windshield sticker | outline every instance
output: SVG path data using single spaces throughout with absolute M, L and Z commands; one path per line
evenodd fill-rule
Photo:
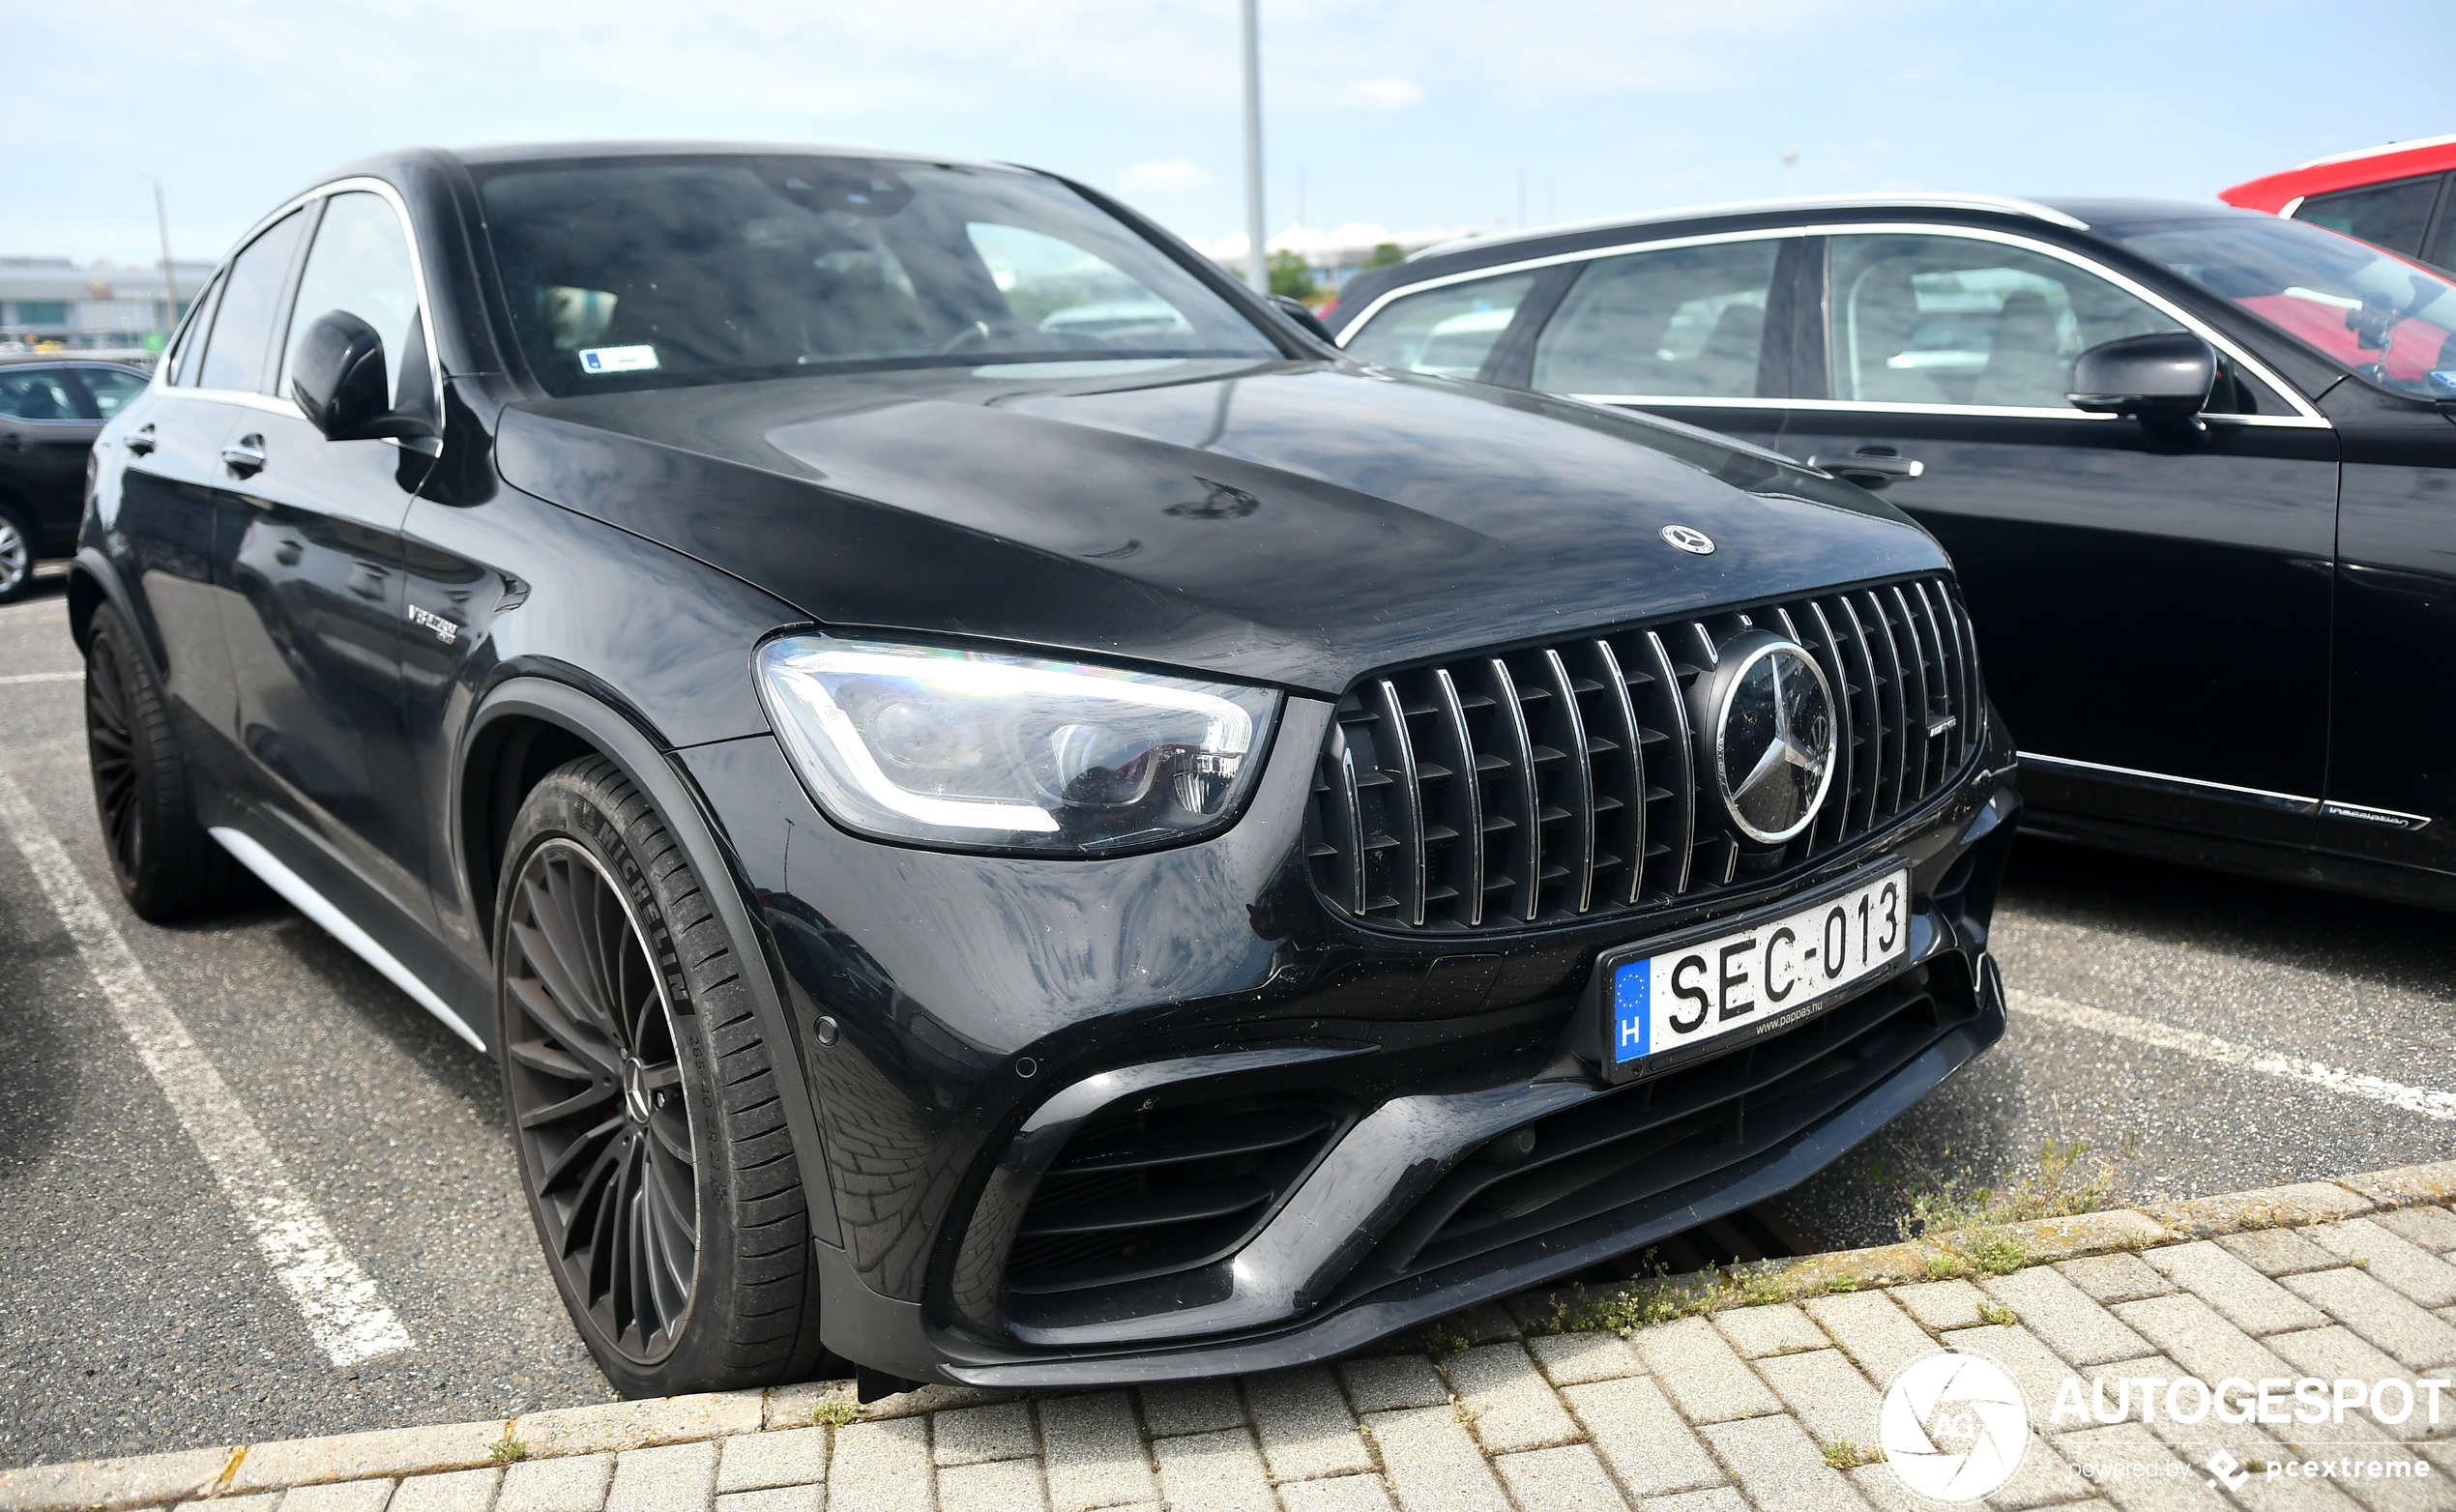
M 583 373 L 603 374 L 657 369 L 659 365 L 655 346 L 639 345 L 583 349 L 577 353 Z

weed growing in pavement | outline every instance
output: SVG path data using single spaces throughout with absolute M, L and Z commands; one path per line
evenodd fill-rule
M 859 1421 L 862 1415 L 862 1410 L 858 1403 L 845 1398 L 830 1398 L 821 1402 L 813 1409 L 811 1416 L 814 1423 L 821 1426 L 843 1427 Z
M 1959 1255 L 1948 1252 L 1930 1255 L 1925 1264 L 1925 1271 L 1930 1280 L 1939 1281 L 1957 1279 L 1963 1274 L 1967 1265 Z
M 1995 1301 L 1981 1299 L 1977 1309 L 1979 1316 L 1985 1323 L 2000 1326 L 2009 1326 L 2017 1323 L 2019 1320 L 2017 1313 L 2012 1309 Z
M 1831 1294 L 1844 1294 L 1855 1293 L 1858 1290 L 1859 1284 L 1856 1277 L 1838 1276 L 1830 1279 L 1827 1284 L 1827 1291 Z
M 1824 1462 L 1836 1470 L 1848 1470 L 1863 1465 L 1879 1463 L 1885 1459 L 1881 1449 L 1857 1445 L 1848 1439 L 1838 1439 L 1824 1444 L 1822 1450 Z
M 1889 1172 L 1881 1158 L 1867 1175 L 1878 1185 L 1890 1187 L 1910 1210 L 1896 1222 L 1899 1235 L 1906 1241 L 1951 1233 L 1970 1233 L 2031 1220 L 2070 1216 L 2102 1210 L 2113 1204 L 2120 1165 L 2133 1154 L 2128 1137 L 2113 1155 L 2095 1151 L 2085 1141 L 2049 1139 L 2042 1144 L 2036 1172 L 2018 1176 L 1998 1187 L 1973 1185 L 1966 1168 L 1941 1178 L 1912 1151 L 1896 1147 L 1908 1169 Z
M 1444 1361 L 1461 1354 L 1471 1346 L 1472 1340 L 1462 1331 L 1452 1327 L 1446 1321 L 1427 1325 L 1419 1335 L 1418 1344 L 1420 1351 L 1437 1361 Z
M 504 1439 L 490 1445 L 488 1453 L 491 1462 L 498 1465 L 507 1465 L 521 1462 L 527 1458 L 528 1448 L 525 1442 L 508 1436 Z

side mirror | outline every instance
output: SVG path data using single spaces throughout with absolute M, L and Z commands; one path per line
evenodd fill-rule
M 387 363 L 381 336 L 366 321 L 337 308 L 316 318 L 301 341 L 293 370 L 292 396 L 310 422 L 331 441 L 433 437 L 435 427 L 424 418 L 393 412 L 389 401 Z
M 1310 334 L 1325 342 L 1335 346 L 1335 338 L 1314 311 L 1298 299 L 1282 295 L 1272 295 L 1271 303 Z
M 2187 332 L 2174 331 L 2120 338 L 2086 350 L 2073 362 L 2067 397 L 2074 406 L 2087 411 L 2133 416 L 2147 422 L 2192 422 L 2207 404 L 2217 376 L 2217 354 L 2207 341 Z

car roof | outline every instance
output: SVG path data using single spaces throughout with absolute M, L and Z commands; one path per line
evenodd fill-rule
M 2383 183 L 2456 168 L 2456 134 L 2394 142 L 2317 159 L 2293 168 L 2238 183 L 2218 192 L 2221 199 L 2251 209 L 2281 214 L 2296 201 L 2316 194 Z
M 44 353 L 0 353 L 0 366 L 33 365 L 55 366 L 111 367 L 149 377 L 144 368 L 125 360 L 94 357 L 67 351 Z
M 659 140 L 599 140 L 483 144 L 443 149 L 444 154 L 473 167 L 506 163 L 624 158 L 709 157 L 713 156 L 810 157 L 944 164 L 1019 172 L 1038 172 L 1009 164 L 954 156 L 927 154 L 902 150 L 794 142 L 663 139 Z

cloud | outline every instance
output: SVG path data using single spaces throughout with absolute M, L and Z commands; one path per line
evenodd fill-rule
M 1168 160 L 1139 162 L 1127 168 L 1119 180 L 1120 188 L 1130 193 L 1181 194 L 1203 189 L 1213 183 L 1213 174 L 1184 157 Z
M 1395 109 L 1417 102 L 1424 98 L 1424 89 L 1408 79 L 1392 76 L 1361 81 L 1356 85 L 1356 96 L 1367 104 L 1380 109 Z

